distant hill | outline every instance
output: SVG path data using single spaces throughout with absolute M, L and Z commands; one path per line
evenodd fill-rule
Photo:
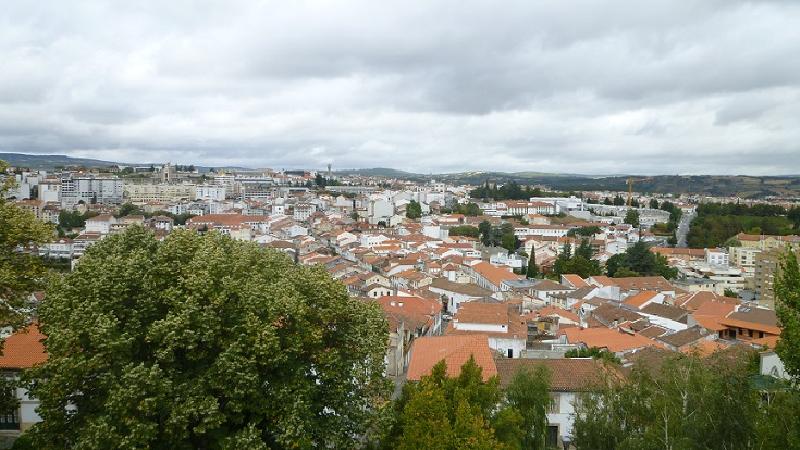
M 410 173 L 400 170 L 389 168 L 379 168 L 346 169 L 338 170 L 333 172 L 338 175 L 355 175 L 368 176 L 392 178 L 415 178 L 424 177 L 423 175 Z
M 677 175 L 641 176 L 631 175 L 635 179 L 634 190 L 638 192 L 671 193 L 694 193 L 712 196 L 738 196 L 744 198 L 760 198 L 768 196 L 800 197 L 800 176 L 747 176 L 701 175 L 683 176 Z M 628 176 L 616 176 L 594 177 L 580 175 L 509 173 L 496 173 L 489 172 L 480 174 L 452 174 L 436 175 L 436 178 L 446 181 L 476 185 L 488 180 L 500 183 L 514 181 L 520 184 L 539 184 L 563 191 L 599 190 L 626 191 Z
M 433 179 L 452 184 L 481 185 L 487 180 L 501 184 L 513 181 L 523 185 L 543 185 L 553 189 L 565 191 L 600 190 L 627 191 L 626 181 L 629 175 L 599 176 L 532 172 L 508 172 L 475 171 L 456 173 L 428 174 L 417 174 L 391 168 L 377 167 L 376 168 L 346 169 L 335 171 L 337 175 L 359 175 L 425 181 Z M 744 198 L 759 198 L 767 196 L 800 197 L 800 176 L 748 176 L 698 175 L 686 176 L 676 175 L 644 176 L 630 175 L 637 180 L 634 185 L 634 190 L 640 192 L 669 193 L 694 193 L 715 196 L 729 196 L 734 195 Z M 35 155 L 16 153 L 0 153 L 0 158 L 12 165 L 47 170 L 68 166 L 105 167 L 113 165 L 134 165 L 145 166 L 151 163 L 122 163 L 82 158 L 75 158 L 64 155 Z M 197 166 L 199 171 L 207 171 L 209 167 Z M 244 168 L 232 168 L 236 170 L 253 170 Z M 153 163 L 158 166 L 162 163 Z
M 27 167 L 39 169 L 47 169 L 51 170 L 57 167 L 75 166 L 96 167 L 106 167 L 119 164 L 121 163 L 82 158 L 75 158 L 63 155 L 27 154 L 15 153 L 0 153 L 0 160 L 4 160 L 13 166 Z
M 164 162 L 115 162 L 84 158 L 76 158 L 65 155 L 57 155 L 9 153 L 0 152 L 0 159 L 14 166 L 45 170 L 53 170 L 59 168 L 75 166 L 80 166 L 88 168 L 99 168 L 113 166 L 146 166 L 153 165 L 159 168 Z M 206 172 L 211 168 L 202 166 L 196 166 L 200 172 Z M 231 170 L 253 170 L 240 167 L 230 167 Z

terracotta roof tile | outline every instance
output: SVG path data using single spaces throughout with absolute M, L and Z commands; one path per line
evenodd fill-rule
M 483 368 L 482 375 L 485 381 L 497 374 L 497 370 L 491 349 L 489 347 L 487 335 L 465 335 L 463 336 L 450 336 L 422 337 L 415 340 L 411 349 L 411 357 L 408 368 L 407 375 L 407 380 L 418 380 L 425 375 L 429 375 L 434 365 L 443 359 L 447 365 L 447 374 L 452 377 L 459 376 L 461 367 L 469 360 L 470 356 L 474 357 L 477 364 Z
M 543 366 L 550 370 L 551 378 L 551 391 L 574 392 L 587 391 L 600 386 L 607 380 L 607 375 L 618 380 L 622 378 L 621 373 L 614 367 L 597 360 L 585 358 L 543 359 L 498 359 L 495 362 L 502 387 L 508 386 L 516 373 L 523 368 L 528 368 L 532 369 L 538 366 Z
M 5 339 L 0 357 L 0 368 L 9 369 L 25 369 L 44 362 L 47 360 L 48 356 L 44 348 L 42 341 L 45 337 L 39 330 L 38 325 L 32 324 L 25 329 L 19 330 Z

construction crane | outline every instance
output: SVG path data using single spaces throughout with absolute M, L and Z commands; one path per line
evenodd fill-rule
M 626 205 L 629 207 L 631 206 L 632 200 L 633 185 L 635 181 L 636 182 L 647 181 L 651 179 L 651 177 L 645 178 L 639 178 L 637 179 L 629 177 L 626 181 L 628 189 L 628 193 Z

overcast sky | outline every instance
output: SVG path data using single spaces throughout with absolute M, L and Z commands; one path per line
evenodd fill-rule
M 418 172 L 489 170 L 587 173 L 698 174 L 800 174 L 800 1 L 669 0 L 625 1 L 444 1 L 422 0 L 345 2 L 261 1 L 5 1 L 0 9 L 0 152 L 58 153 L 117 161 L 190 163 L 285 168 L 391 167 Z

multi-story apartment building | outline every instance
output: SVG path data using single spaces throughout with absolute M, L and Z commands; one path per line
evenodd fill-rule
M 763 251 L 757 254 L 756 259 L 754 275 L 754 290 L 757 300 L 761 306 L 771 309 L 775 308 L 774 286 L 775 278 L 780 270 L 780 262 L 782 257 L 786 250 L 778 248 Z M 800 258 L 800 249 L 794 247 L 795 254 Z
M 137 204 L 142 204 L 150 202 L 164 202 L 169 203 L 184 200 L 195 200 L 196 194 L 196 185 L 192 184 L 141 184 L 125 183 L 124 188 L 124 196 L 126 201 Z
M 116 177 L 103 177 L 88 175 L 75 175 L 69 174 L 61 177 L 61 203 L 63 208 L 72 208 L 82 201 L 87 204 L 97 203 L 106 204 L 118 204 L 122 203 L 124 194 L 123 181 Z

